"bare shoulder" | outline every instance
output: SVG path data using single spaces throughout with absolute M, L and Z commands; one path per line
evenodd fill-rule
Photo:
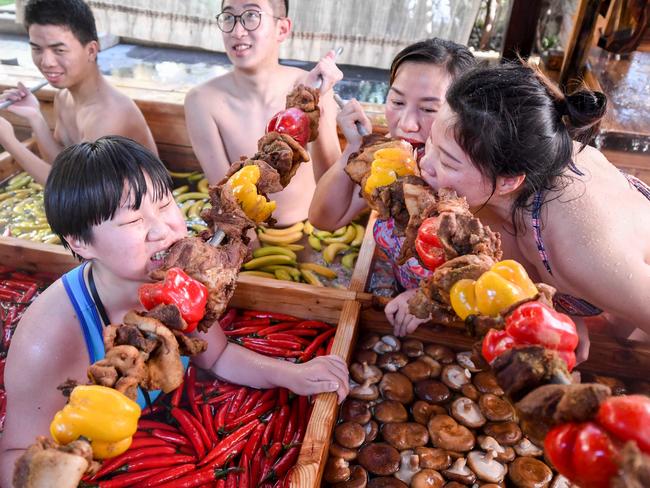
M 195 100 L 198 98 L 204 99 L 205 96 L 213 97 L 216 95 L 230 94 L 234 93 L 236 89 L 236 85 L 230 72 L 226 74 L 212 78 L 193 87 L 186 95 L 186 104 L 188 100 Z

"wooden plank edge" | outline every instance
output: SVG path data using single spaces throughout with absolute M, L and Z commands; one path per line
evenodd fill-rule
M 327 459 L 332 430 L 336 422 L 338 411 L 337 396 L 333 392 L 317 395 L 298 460 L 291 474 L 290 487 L 313 488 L 321 486 L 321 480 Z M 354 299 L 344 302 L 339 323 L 332 348 L 332 354 L 340 355 L 348 364 L 356 340 L 360 310 L 360 303 Z
M 363 292 L 371 273 L 376 243 L 375 242 L 373 230 L 377 217 L 377 213 L 372 211 L 367 222 L 363 240 L 352 276 L 348 288 L 353 291 L 358 292 Z

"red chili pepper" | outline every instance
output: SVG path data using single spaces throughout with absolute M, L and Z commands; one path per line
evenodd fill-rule
M 201 418 L 200 415 L 199 409 L 194 399 L 196 395 L 196 368 L 194 365 L 190 364 L 187 369 L 186 373 L 185 382 L 185 390 L 188 401 L 192 414 L 197 418 Z
M 151 488 L 176 479 L 185 474 L 195 470 L 195 464 L 185 464 L 174 467 L 159 473 L 149 478 L 141 484 L 139 484 L 137 488 Z
M 157 468 L 150 470 L 124 474 L 116 476 L 106 481 L 100 481 L 97 486 L 97 488 L 120 488 L 132 486 L 136 483 L 147 479 L 169 468 Z
M 240 457 L 239 466 L 242 470 L 239 475 L 239 479 L 238 488 L 249 488 L 250 461 L 246 453 L 242 453 L 242 456 Z
M 186 332 L 190 332 L 195 329 L 199 321 L 203 319 L 208 295 L 206 286 L 202 283 L 189 276 L 181 268 L 170 268 L 166 273 L 163 282 L 141 285 L 139 289 L 139 298 L 144 307 L 149 310 L 160 304 L 171 304 L 176 305 L 187 324 Z
M 89 479 L 93 480 L 98 479 L 116 470 L 129 462 L 139 459 L 157 456 L 171 455 L 176 454 L 176 448 L 172 446 L 156 446 L 152 447 L 147 447 L 139 449 L 131 449 L 131 448 L 124 453 L 114 458 L 104 461 L 100 469 Z
M 297 329 L 329 329 L 333 327 L 326 323 L 321 321 L 311 320 L 307 320 L 299 323 L 294 327 Z
M 231 391 L 212 397 L 206 398 L 204 402 L 204 403 L 211 404 L 217 404 L 230 400 L 235 397 L 237 392 L 235 391 Z
M 489 364 L 499 355 L 506 350 L 522 345 L 538 345 L 557 352 L 566 363 L 569 371 L 575 366 L 576 360 L 574 352 L 579 340 L 575 325 L 569 317 L 554 310 L 541 302 L 532 301 L 521 304 L 505 318 L 505 330 L 499 331 L 492 329 L 485 336 L 482 347 L 483 356 Z
M 207 451 L 212 447 L 212 442 L 208 433 L 205 427 L 202 423 L 201 420 L 196 418 L 192 415 L 188 413 L 188 417 L 198 432 L 201 440 Z
M 279 321 L 296 321 L 301 320 L 296 317 L 284 314 L 272 312 L 261 312 L 257 311 L 245 310 L 242 315 L 246 317 L 263 318 L 268 318 L 272 320 Z
M 259 331 L 257 335 L 261 337 L 267 336 L 269 334 L 280 332 L 287 330 L 294 329 L 296 326 L 296 321 L 290 322 L 284 322 L 280 323 L 264 328 Z
M 145 419 L 138 419 L 138 430 L 142 431 L 143 430 L 156 429 L 167 430 L 175 432 L 179 432 L 174 426 L 161 422 L 153 420 Z
M 226 478 L 226 488 L 236 488 L 238 485 L 238 477 L 236 473 L 230 473 L 229 472 Z
M 299 357 L 302 353 L 299 351 L 290 351 L 286 349 L 253 343 L 247 343 L 242 345 L 248 349 L 264 355 L 276 357 L 282 357 L 286 358 Z
M 192 472 L 180 478 L 175 479 L 169 482 L 158 485 L 158 488 L 193 488 L 198 487 L 206 483 L 215 481 L 227 475 L 232 469 L 227 469 L 223 470 L 212 468 L 208 468 L 198 471 Z
M 229 407 L 229 403 L 227 402 L 218 407 L 218 411 L 214 417 L 214 428 L 216 433 L 219 433 L 224 426 L 226 422 L 226 417 L 227 411 Z
M 262 436 L 261 445 L 265 447 L 269 446 L 272 441 L 272 436 L 275 431 L 275 425 L 278 416 L 274 410 L 271 414 L 266 425 L 264 432 Z
M 237 315 L 237 310 L 231 307 L 219 320 L 219 324 L 223 331 L 230 330 L 235 319 Z
M 609 397 L 601 403 L 596 419 L 599 424 L 621 441 L 635 441 L 640 450 L 650 455 L 650 397 L 643 395 L 629 395 L 627 396 L 619 396 Z
M 229 422 L 224 426 L 224 431 L 231 431 L 239 426 L 259 417 L 265 414 L 274 407 L 275 401 L 271 400 L 269 402 L 259 405 L 249 412 L 241 416 L 240 416 Z
M 235 320 L 233 323 L 233 329 L 237 329 L 247 327 L 257 326 L 266 327 L 270 326 L 270 319 L 266 318 L 260 319 L 253 319 Z
M 170 446 L 170 443 L 164 440 L 152 437 L 145 437 L 141 438 L 134 438 L 128 450 L 134 450 L 139 449 L 144 447 L 161 446 Z
M 148 432 L 151 436 L 171 443 L 180 445 L 185 446 L 190 446 L 192 445 L 187 437 L 181 434 L 170 431 L 158 429 L 153 429 Z
M 225 488 L 226 484 L 226 483 L 225 479 L 222 478 L 218 480 L 216 484 L 216 488 Z
M 130 461 L 113 471 L 114 473 L 123 472 L 132 472 L 145 470 L 154 468 L 167 467 L 179 464 L 193 463 L 197 459 L 193 456 L 177 454 L 172 455 L 148 457 Z
M 251 344 L 269 347 L 280 348 L 284 348 L 288 350 L 301 350 L 303 349 L 302 345 L 298 342 L 291 340 L 290 341 L 284 340 L 273 340 L 265 338 L 256 338 L 244 337 L 240 339 L 241 344 L 245 346 Z
M 275 428 L 273 436 L 274 443 L 277 442 L 281 442 L 283 438 L 285 429 L 288 422 L 289 421 L 290 409 L 289 405 L 285 404 L 281 406 L 278 415 L 278 417 L 275 424 Z
M 251 326 L 225 331 L 224 330 L 224 334 L 228 337 L 235 337 L 249 335 L 258 335 L 258 332 L 265 329 L 267 327 L 263 325 L 259 325 L 257 326 Z
M 292 329 L 284 330 L 283 333 L 295 336 L 306 337 L 314 337 L 318 335 L 320 330 L 316 329 L 310 329 L 306 328 L 304 329 Z
M 281 333 L 273 333 L 269 334 L 264 338 L 271 340 L 281 340 L 293 342 L 298 343 L 304 346 L 308 346 L 311 342 L 311 340 L 301 337 L 285 333 L 279 332 Z
M 299 396 L 297 400 L 298 404 L 298 425 L 296 429 L 296 433 L 291 442 L 301 442 L 304 437 L 311 412 L 311 408 L 308 397 L 304 396 Z
M 242 458 L 245 454 L 249 460 L 254 460 L 254 454 L 260 446 L 262 439 L 262 435 L 266 429 L 266 425 L 262 423 L 258 424 L 253 432 L 248 439 L 242 452 Z
M 175 389 L 172 393 L 171 399 L 170 403 L 172 407 L 178 407 L 180 404 L 181 399 L 183 390 L 183 384 L 180 385 L 180 386 Z
M 415 242 L 415 247 L 420 260 L 425 267 L 432 271 L 445 262 L 445 253 L 437 234 L 439 227 L 439 218 L 434 216 L 424 220 L 418 230 Z
M 313 357 L 315 353 L 318 349 L 327 339 L 335 334 L 336 330 L 334 327 L 317 336 L 314 340 L 304 351 L 300 357 L 299 356 L 298 362 L 305 362 L 309 360 Z
M 294 437 L 297 426 L 299 421 L 298 416 L 298 400 L 293 400 L 291 407 L 291 411 L 288 417 L 287 423 L 284 429 L 284 434 L 282 438 L 282 443 L 285 447 L 290 444 Z
M 571 481 L 581 486 L 592 488 L 605 488 L 609 487 L 611 477 L 618 473 L 618 467 L 615 461 L 616 449 L 606 432 L 592 421 L 583 423 L 569 423 L 554 427 L 547 435 L 544 442 L 545 453 L 557 470 Z
M 326 350 L 325 351 L 325 355 L 330 355 L 334 344 L 334 337 L 331 337 L 327 344 Z
M 218 437 L 216 432 L 214 429 L 214 424 L 213 420 L 214 418 L 210 404 L 202 404 L 201 408 L 202 418 L 202 422 L 204 427 L 210 438 L 211 442 L 210 446 L 213 446 L 218 441 Z
M 158 414 L 166 409 L 165 405 L 161 404 L 163 403 L 158 402 L 157 404 L 148 406 L 141 410 L 141 417 Z
M 255 390 L 251 393 L 249 390 L 249 394 L 242 404 L 239 409 L 239 413 L 242 414 L 248 413 L 256 404 L 258 399 L 262 396 L 262 390 Z
M 244 401 L 248 393 L 248 387 L 241 387 L 234 398 L 230 404 L 226 415 L 226 419 L 229 420 L 238 412 L 240 407 Z
M 199 465 L 205 465 L 216 459 L 221 457 L 225 453 L 231 453 L 233 450 L 233 446 L 242 440 L 246 441 L 246 437 L 256 428 L 260 421 L 256 419 L 241 427 L 227 436 L 205 456 L 202 456 Z
M 298 458 L 300 450 L 300 446 L 296 445 L 287 450 L 284 454 L 272 467 L 269 473 L 265 476 L 263 476 L 262 481 L 269 479 L 278 478 L 282 478 L 288 471 L 292 466 L 294 466 Z
M 175 407 L 171 409 L 171 414 L 176 420 L 178 422 L 182 432 L 186 435 L 198 456 L 201 460 L 205 455 L 206 449 L 199 433 L 194 424 L 190 418 L 190 414 L 179 408 Z
M 278 459 L 282 451 L 282 443 L 278 442 L 273 443 L 267 452 L 262 466 L 261 481 L 266 480 L 271 472 L 272 467 Z

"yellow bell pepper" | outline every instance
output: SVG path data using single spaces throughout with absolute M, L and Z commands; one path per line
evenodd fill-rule
M 65 445 L 81 437 L 88 439 L 91 443 L 94 459 L 104 459 L 116 456 L 126 451 L 132 443 L 132 437 L 136 431 L 141 411 L 139 405 L 121 393 L 114 389 L 98 385 L 76 386 L 70 396 L 69 402 L 63 409 L 56 413 L 50 427 L 51 436 L 57 443 Z
M 403 148 L 383 148 L 374 153 L 374 159 L 371 165 L 371 173 L 365 184 L 364 190 L 367 194 L 371 194 L 376 188 L 389 185 L 395 181 L 399 177 L 415 174 L 415 170 L 416 162 L 408 151 Z
M 260 170 L 258 166 L 254 165 L 249 165 L 242 168 L 229 178 L 228 183 L 231 187 L 236 200 L 240 203 L 244 212 L 249 218 L 257 223 L 265 222 L 276 208 L 276 201 L 267 201 L 263 195 L 259 195 L 257 189 L 256 185 L 260 177 Z
M 532 298 L 538 294 L 538 290 L 528 276 L 523 266 L 514 260 L 505 260 L 495 264 L 486 272 L 481 275 L 476 281 L 468 279 L 461 279 L 453 285 L 450 292 L 450 298 L 452 307 L 458 316 L 464 320 L 470 315 L 497 316 L 508 309 L 516 303 L 528 298 Z

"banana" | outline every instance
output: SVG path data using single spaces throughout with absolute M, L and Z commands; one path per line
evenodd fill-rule
M 189 227 L 196 232 L 199 233 L 203 231 L 208 229 L 209 228 L 205 225 L 197 223 L 191 223 Z
M 188 181 L 193 182 L 197 182 L 203 179 L 204 177 L 204 175 L 202 173 L 198 172 L 193 172 L 187 177 Z
M 301 271 L 302 276 L 306 283 L 316 286 L 323 287 L 323 283 L 319 280 L 315 273 L 309 270 L 305 269 Z
M 209 195 L 207 193 L 197 192 L 187 192 L 189 193 L 184 193 L 180 195 L 175 198 L 178 204 L 186 201 L 189 200 L 198 200 L 209 199 Z
M 8 186 L 13 184 L 20 180 L 26 178 L 24 177 L 29 176 L 28 173 L 23 171 L 12 177 L 8 182 Z
M 199 192 L 208 193 L 209 189 L 209 184 L 208 180 L 204 176 L 197 184 L 197 188 Z
M 316 251 L 321 251 L 322 249 L 322 245 L 320 240 L 314 235 L 309 235 L 308 238 L 308 242 L 311 247 Z
M 328 245 L 323 252 L 323 258 L 327 264 L 331 264 L 339 253 L 343 251 L 348 250 L 350 246 L 344 243 L 336 242 L 338 243 L 333 243 Z
M 348 226 L 343 226 L 339 228 L 332 232 L 332 236 L 334 237 L 338 237 L 343 235 L 346 233 Z
M 351 270 L 354 269 L 355 263 L 359 253 L 357 252 L 352 252 L 343 256 L 341 260 L 342 265 L 346 268 Z
M 185 220 L 188 220 L 188 212 L 195 202 L 193 201 L 189 201 L 182 203 L 180 206 L 181 213 L 183 214 Z
M 175 197 L 179 196 L 180 195 L 189 191 L 189 186 L 187 185 L 183 185 L 176 188 L 172 191 L 172 195 Z
M 206 202 L 202 200 L 198 200 L 193 204 L 188 211 L 187 215 L 189 219 L 196 220 L 200 218 L 200 214 Z
M 253 257 L 256 258 L 272 255 L 285 255 L 294 260 L 297 260 L 297 255 L 291 250 L 285 247 L 279 246 L 264 246 L 266 247 L 261 247 L 253 251 Z
M 305 246 L 300 244 L 288 244 L 281 247 L 285 247 L 293 251 L 300 251 L 304 250 Z
M 300 240 L 303 235 L 301 231 L 290 234 L 280 236 L 270 235 L 260 231 L 258 233 L 258 237 L 261 242 L 270 244 L 279 245 L 285 245 L 292 244 Z
M 309 235 L 313 233 L 314 232 L 314 228 L 312 224 L 311 224 L 308 219 L 306 222 L 305 220 L 303 231 L 305 235 Z
M 322 240 L 323 239 L 332 237 L 332 233 L 327 231 L 317 230 L 316 229 L 313 233 L 316 237 Z
M 289 273 L 293 281 L 300 281 L 301 275 L 300 271 L 296 267 L 292 266 L 278 265 L 267 266 L 259 269 L 259 270 L 264 272 L 275 273 L 276 269 L 281 269 Z
M 355 227 L 356 233 L 356 234 L 355 238 L 351 241 L 350 245 L 353 247 L 360 247 L 363 242 L 363 241 L 365 234 L 365 227 L 359 224 L 353 223 L 355 224 L 351 224 Z
M 287 228 L 280 228 L 282 229 L 277 228 L 261 227 L 262 231 L 266 234 L 272 236 L 285 236 L 289 234 L 292 234 L 296 232 L 302 232 L 304 228 L 303 222 L 298 222 Z
M 328 268 L 324 266 L 314 263 L 300 263 L 298 266 L 301 271 L 306 270 L 312 271 L 319 275 L 324 277 L 328 279 L 336 279 L 338 275 L 335 271 Z
M 252 270 L 263 267 L 273 265 L 293 265 L 297 262 L 289 256 L 276 254 L 277 255 L 271 255 L 255 258 L 243 264 L 244 269 L 248 270 Z
M 172 178 L 181 179 L 186 179 L 195 174 L 197 172 L 176 172 L 168 171 L 168 172 Z
M 255 270 L 253 271 L 242 271 L 238 274 L 243 275 L 253 276 L 272 279 L 276 279 L 274 274 Z
M 327 244 L 340 243 L 350 244 L 355 238 L 357 234 L 356 228 L 352 225 L 347 227 L 347 228 L 344 234 L 337 237 L 330 237 L 322 239 L 323 243 Z
M 277 269 L 274 271 L 274 275 L 276 279 L 286 281 L 293 281 L 291 276 L 288 271 L 287 271 L 283 269 Z

